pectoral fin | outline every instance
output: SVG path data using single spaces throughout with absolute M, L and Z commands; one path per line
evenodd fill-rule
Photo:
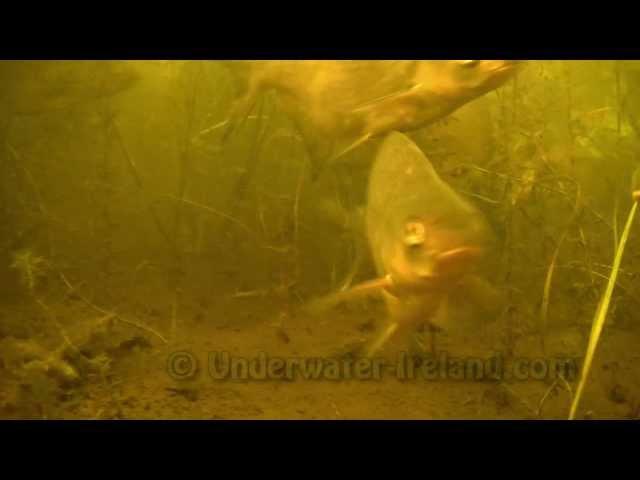
M 406 87 L 406 89 L 399 90 L 383 96 L 361 103 L 352 110 L 353 113 L 358 113 L 377 108 L 383 108 L 391 106 L 395 102 L 401 101 L 404 99 L 413 95 L 416 90 L 422 88 L 422 84 L 417 84 Z
M 312 301 L 307 305 L 306 310 L 316 314 L 334 307 L 343 302 L 350 301 L 368 296 L 379 292 L 391 286 L 391 278 L 387 276 L 361 283 L 345 291 L 340 291 L 320 298 Z
M 447 275 L 456 275 L 468 270 L 470 265 L 477 261 L 482 255 L 482 249 L 474 247 L 460 247 L 439 254 L 436 259 L 436 263 L 438 272 Z

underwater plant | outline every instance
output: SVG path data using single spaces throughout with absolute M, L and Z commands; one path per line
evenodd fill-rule
M 49 267 L 49 262 L 44 258 L 35 254 L 31 249 L 25 249 L 14 252 L 12 263 L 10 267 L 18 272 L 21 284 L 30 292 L 34 291 L 42 279 L 46 277 L 47 271 Z
M 584 363 L 581 374 L 579 383 L 570 409 L 569 420 L 574 419 L 590 369 L 594 355 L 607 315 L 612 295 L 614 289 L 626 243 L 628 239 L 629 235 L 640 199 L 640 192 L 636 190 L 631 194 L 634 201 L 628 216 L 627 221 L 617 248 L 610 276 L 605 290 L 598 305 L 593 322 Z

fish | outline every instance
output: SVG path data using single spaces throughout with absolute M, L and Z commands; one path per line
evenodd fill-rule
M 436 328 L 446 328 L 446 318 L 439 314 L 451 294 L 469 290 L 470 300 L 485 301 L 490 298 L 488 284 L 476 271 L 490 247 L 493 236 L 490 228 L 482 213 L 440 178 L 426 156 L 408 136 L 399 132 L 390 132 L 381 143 L 370 174 L 365 215 L 366 233 L 369 249 L 376 268 L 377 277 L 309 303 L 316 312 L 359 297 L 375 294 L 383 296 L 388 316 L 386 324 L 366 349 L 366 356 L 372 357 L 392 338 L 403 333 L 410 333 L 426 323 Z
M 321 60 L 283 61 L 227 61 L 223 62 L 231 72 L 237 86 L 237 98 L 231 108 L 229 125 L 222 138 L 224 142 L 251 112 L 261 95 L 269 91 L 275 91 L 278 103 L 283 112 L 289 116 L 298 130 L 306 146 L 312 166 L 312 177 L 317 178 L 324 165 L 331 165 L 349 152 L 372 139 L 381 138 L 391 131 L 406 132 L 418 130 L 445 117 L 469 102 L 501 86 L 515 74 L 523 62 L 512 60 Z

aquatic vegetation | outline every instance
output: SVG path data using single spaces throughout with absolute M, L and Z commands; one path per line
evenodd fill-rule
M 31 293 L 33 293 L 42 280 L 46 278 L 50 265 L 48 261 L 44 257 L 36 255 L 34 251 L 30 249 L 25 249 L 13 253 L 13 260 L 10 267 L 18 272 L 21 284 L 26 289 Z
M 633 204 L 630 210 L 615 256 L 610 276 L 605 289 L 603 293 L 593 321 L 592 328 L 579 382 L 570 410 L 569 419 L 574 419 L 591 367 L 593 359 L 607 316 L 617 277 L 619 273 L 622 259 L 627 241 L 629 236 L 639 202 L 634 194 Z

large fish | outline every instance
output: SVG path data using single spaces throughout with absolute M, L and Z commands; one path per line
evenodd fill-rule
M 325 161 L 332 161 L 370 139 L 395 131 L 407 132 L 419 129 L 448 115 L 472 100 L 500 86 L 512 76 L 520 62 L 504 60 L 436 60 L 414 61 L 402 60 L 374 61 L 233 61 L 225 62 L 235 76 L 238 87 L 238 98 L 233 107 L 225 139 L 242 120 L 247 118 L 260 95 L 269 90 L 275 90 L 280 107 L 292 118 L 305 142 L 316 174 Z
M 372 356 L 392 337 L 428 322 L 436 323 L 436 314 L 450 294 L 466 290 L 472 298 L 485 295 L 492 290 L 474 271 L 489 245 L 491 233 L 481 213 L 463 199 L 438 176 L 430 162 L 418 147 L 404 133 L 392 132 L 383 141 L 378 152 L 370 175 L 366 213 L 366 229 L 368 242 L 377 270 L 377 278 L 314 302 L 314 308 L 324 308 L 349 299 L 372 293 L 382 293 L 389 311 L 389 320 L 383 330 L 367 349 L 367 355 Z

